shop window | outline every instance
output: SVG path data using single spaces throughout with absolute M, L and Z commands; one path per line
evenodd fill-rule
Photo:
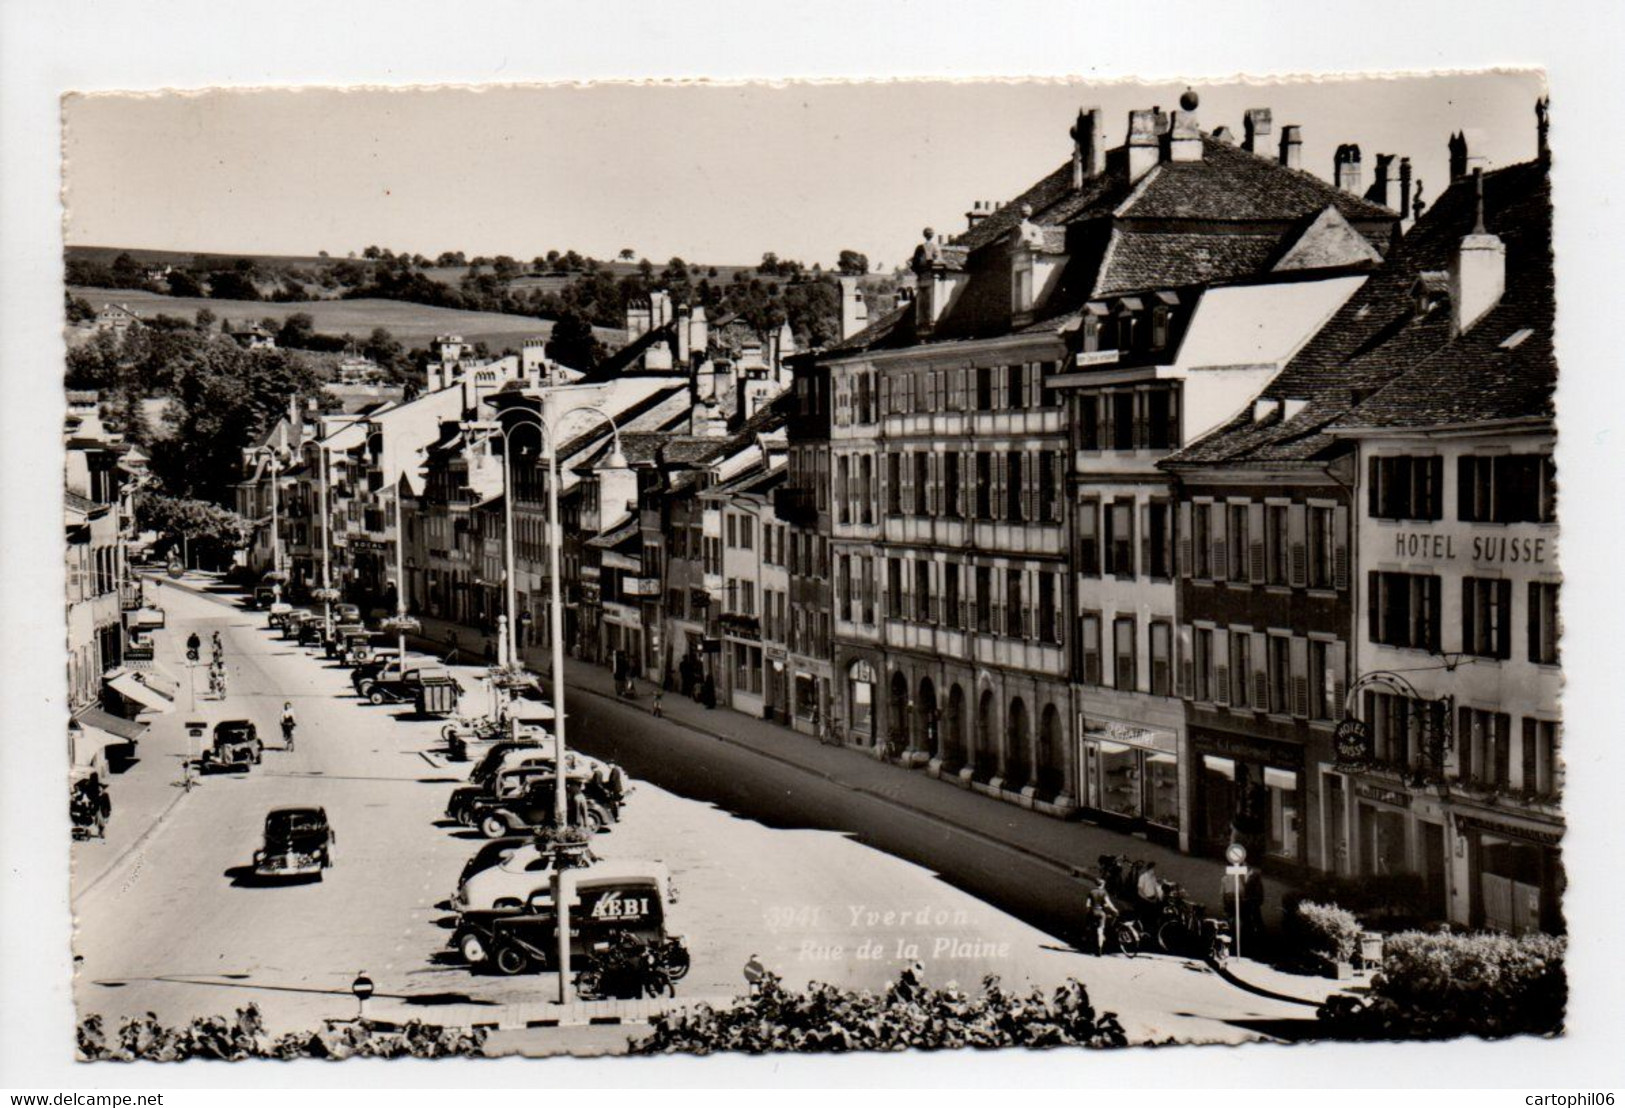
M 1439 635 L 1440 611 L 1440 579 L 1435 575 L 1410 574 L 1376 571 L 1370 571 L 1368 589 L 1369 638 L 1373 643 L 1438 652 L 1440 648 Z
M 1267 851 L 1271 856 L 1296 860 L 1301 850 L 1300 811 L 1297 786 L 1298 774 L 1289 771 L 1267 767 L 1262 771 L 1269 804 Z
M 1559 633 L 1558 616 L 1559 584 L 1546 582 L 1529 582 L 1527 590 L 1527 618 L 1528 660 L 1534 664 L 1559 665 Z

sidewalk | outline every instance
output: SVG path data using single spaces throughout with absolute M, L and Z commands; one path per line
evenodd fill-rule
M 714 737 L 804 771 L 1016 851 L 1072 876 L 1094 875 L 1099 855 L 1120 853 L 1155 861 L 1163 878 L 1178 882 L 1198 901 L 1217 908 L 1224 873 L 1224 862 L 1192 856 L 1084 821 L 1066 821 L 1017 807 L 927 775 L 922 769 L 910 769 L 882 761 L 866 750 L 826 744 L 799 732 L 722 707 L 708 709 L 686 697 L 667 693 L 661 701 L 665 721 Z M 615 694 L 613 677 L 608 668 L 566 658 L 567 690 L 627 704 Z M 1279 922 L 1281 898 L 1292 887 L 1278 878 L 1265 877 L 1265 918 L 1273 925 Z M 544 672 L 547 667 L 546 651 L 532 648 L 524 653 L 532 671 Z M 638 697 L 630 704 L 650 710 L 654 685 L 638 681 Z

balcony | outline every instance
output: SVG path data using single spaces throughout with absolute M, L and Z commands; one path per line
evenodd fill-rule
M 661 591 L 660 579 L 653 577 L 638 577 L 626 576 L 621 578 L 620 585 L 620 591 L 623 596 L 630 597 L 652 597 L 659 596 Z
M 815 491 L 810 488 L 778 488 L 774 493 L 774 501 L 775 513 L 780 520 L 799 526 L 814 526 L 817 521 L 817 511 Z

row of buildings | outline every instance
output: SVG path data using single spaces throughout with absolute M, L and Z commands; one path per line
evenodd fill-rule
M 1363 876 L 1409 874 L 1437 918 L 1510 930 L 1560 929 L 1558 647 L 1550 218 L 1543 104 L 1532 161 L 1487 171 L 1461 135 L 1450 138 L 1450 182 L 1425 210 L 1407 160 L 1379 153 L 1367 183 L 1357 145 L 1340 146 L 1329 182 L 1301 167 L 1302 129 L 1249 110 L 1239 134 L 1200 127 L 1191 93 L 1176 111 L 1134 111 L 1117 146 L 1098 110 L 1078 114 L 1069 159 L 1008 204 L 976 204 L 958 236 L 923 233 L 911 295 L 871 322 L 854 282 L 843 287 L 841 341 L 801 352 L 786 333 L 719 345 L 717 324 L 659 294 L 631 312 L 628 347 L 586 377 L 528 356 L 483 366 L 445 355 L 424 396 L 305 436 L 285 523 L 295 574 L 315 579 L 309 481 L 323 456 L 344 583 L 390 606 L 402 580 L 412 613 L 463 631 L 465 644 L 491 650 L 503 615 L 510 526 L 519 635 L 527 645 L 546 641 L 546 446 L 559 457 L 565 638 L 572 652 L 785 724 L 892 755 L 946 781 L 1059 817 L 1083 817 L 1208 855 L 1237 840 L 1274 870 Z

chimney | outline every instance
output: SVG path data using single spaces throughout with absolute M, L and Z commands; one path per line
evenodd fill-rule
M 1283 125 L 1279 142 L 1279 165 L 1291 169 L 1301 169 L 1301 156 L 1302 148 L 1301 127 L 1297 125 Z
M 1375 165 L 1373 182 L 1366 192 L 1365 199 L 1385 207 L 1390 206 L 1389 193 L 1390 168 L 1395 159 L 1395 154 L 1375 154 Z
M 1072 184 L 1074 190 L 1080 190 L 1086 181 L 1104 174 L 1105 165 L 1105 148 L 1103 114 L 1099 106 L 1080 110 L 1077 119 L 1070 133 L 1074 141 Z
M 676 317 L 676 336 L 677 360 L 680 367 L 686 367 L 690 359 L 690 308 L 684 303 L 677 308 Z
M 1476 169 L 1482 169 L 1486 163 L 1485 156 L 1472 152 L 1482 146 L 1483 134 L 1479 129 L 1471 129 L 1457 132 L 1450 137 L 1448 144 L 1450 178 L 1452 182 L 1472 176 Z
M 1398 210 L 1402 218 L 1407 220 L 1413 218 L 1412 207 L 1412 170 L 1410 158 L 1401 156 L 1398 174 L 1399 192 L 1399 201 Z
M 690 348 L 694 353 L 703 358 L 708 355 L 709 341 L 708 318 L 703 305 L 695 305 L 691 313 L 689 326 L 690 334 Z
M 1506 250 L 1504 242 L 1498 236 L 1487 231 L 1484 219 L 1483 171 L 1475 167 L 1472 178 L 1476 207 L 1475 225 L 1470 233 L 1463 237 L 1450 265 L 1449 276 L 1453 334 L 1458 335 L 1467 331 L 1499 303 L 1505 288 L 1506 272 Z
M 1244 117 L 1244 130 L 1243 149 L 1255 153 L 1262 154 L 1267 145 L 1264 141 L 1272 132 L 1272 113 L 1270 108 L 1255 108 L 1246 110 Z
M 1535 111 L 1537 118 L 1537 156 L 1542 161 L 1549 160 L 1548 130 L 1549 126 L 1549 98 L 1544 96 L 1537 100 Z
M 1131 184 L 1137 182 L 1159 162 L 1161 140 L 1159 122 L 1160 110 L 1155 108 L 1150 110 L 1134 110 L 1129 113 L 1129 127 L 1127 139 L 1128 155 L 1128 176 Z
M 864 329 L 868 324 L 867 307 L 856 276 L 847 275 L 839 278 L 841 290 L 841 326 L 840 337 L 844 340 Z
M 991 201 L 974 201 L 972 209 L 966 212 L 967 230 L 972 230 L 982 221 L 992 214 L 994 209 Z
M 1168 137 L 1168 161 L 1173 162 L 1191 162 L 1203 160 L 1203 146 L 1195 109 L 1182 109 L 1173 112 Z M 1195 104 L 1195 94 L 1187 92 L 1186 97 L 1190 103 Z
M 1362 182 L 1361 151 L 1357 144 L 1342 144 L 1337 149 L 1334 156 L 1334 182 L 1337 188 L 1359 196 Z

